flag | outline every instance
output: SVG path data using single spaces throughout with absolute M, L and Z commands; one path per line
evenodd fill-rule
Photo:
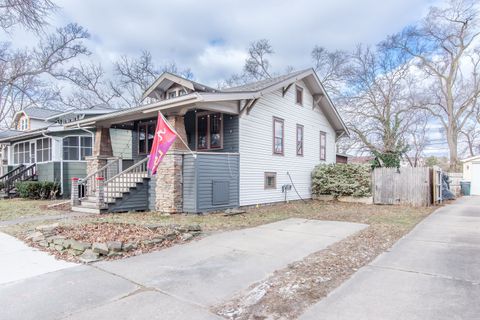
M 160 163 L 167 152 L 176 139 L 176 134 L 162 114 L 159 112 L 153 144 L 150 153 L 149 162 L 148 160 L 147 168 L 152 172 L 150 173 L 155 174 Z

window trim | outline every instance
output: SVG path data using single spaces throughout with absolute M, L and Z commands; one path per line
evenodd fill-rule
M 300 124 L 297 124 L 296 127 L 296 138 L 295 142 L 296 155 L 298 156 L 302 156 L 303 158 L 304 152 L 304 126 Z M 301 130 L 301 153 L 299 153 L 298 148 L 299 137 L 298 134 L 300 128 Z
M 81 142 L 81 137 L 91 138 L 92 142 L 91 147 L 92 151 L 92 155 L 93 155 L 94 147 L 94 140 L 92 136 L 90 135 L 68 135 L 62 137 L 61 157 L 61 158 L 63 162 L 85 162 L 88 160 L 82 160 L 81 157 L 81 151 L 82 147 Z M 64 157 L 64 139 L 69 137 L 76 137 L 78 141 L 78 159 L 74 160 L 66 160 Z
M 304 94 L 304 90 L 302 86 L 296 85 L 295 96 L 295 103 L 298 105 L 303 106 Z M 300 91 L 300 103 L 298 100 L 298 94 Z
M 277 189 L 277 173 L 275 172 L 264 172 L 264 190 L 273 190 Z M 274 179 L 274 184 L 273 186 L 269 186 L 267 182 L 269 177 L 273 177 Z
M 11 148 L 12 156 L 12 161 L 13 165 L 28 164 L 32 164 L 30 163 L 31 159 L 31 146 L 32 140 L 28 140 L 24 141 L 20 141 L 13 144 L 12 144 Z M 15 161 L 15 146 L 19 146 L 21 144 L 28 144 L 28 152 L 29 156 L 28 158 L 28 162 L 22 162 L 18 161 L 19 159 L 18 155 L 17 157 L 17 161 Z M 25 154 L 25 148 L 24 151 L 21 153 Z M 16 154 L 19 155 L 19 152 Z
M 224 147 L 224 114 L 220 112 L 208 111 L 204 112 L 197 112 L 195 116 L 195 150 L 207 151 L 212 150 L 222 150 Z M 220 117 L 220 147 L 211 147 L 211 128 L 210 115 L 219 113 Z M 198 118 L 203 116 L 207 116 L 207 148 L 198 148 Z
M 285 123 L 284 119 L 277 117 L 274 116 L 273 119 L 272 132 L 273 130 L 272 149 L 273 155 L 277 155 L 284 156 L 285 150 Z M 280 152 L 276 152 L 275 145 L 275 138 L 276 140 L 275 131 L 275 126 L 277 122 L 282 124 L 282 151 Z
M 327 158 L 326 152 L 327 136 L 326 132 L 322 131 L 320 131 L 320 135 L 319 146 L 320 148 L 319 153 L 319 157 L 321 161 L 326 161 L 326 156 Z M 322 137 L 324 137 L 324 144 L 322 144 Z M 322 148 L 324 152 L 323 153 L 323 158 L 322 155 Z
M 152 123 L 154 128 L 153 135 L 155 135 L 155 130 L 156 132 L 157 121 L 155 120 L 151 120 L 149 121 L 140 121 L 138 122 L 136 132 L 137 130 L 137 151 L 138 155 L 148 155 L 149 153 L 148 135 L 148 126 Z M 145 128 L 145 152 L 140 152 L 140 129 L 143 125 Z
M 38 163 L 44 163 L 51 162 L 53 158 L 53 139 L 49 137 L 42 137 L 44 138 L 39 138 L 35 140 L 35 162 Z M 50 159 L 46 161 L 40 161 L 39 162 L 38 156 L 37 154 L 39 150 L 43 151 L 44 150 L 49 150 L 49 157 Z M 39 149 L 38 146 L 38 142 L 39 140 L 43 140 L 46 139 L 49 141 L 49 148 L 47 149 L 44 148 L 42 143 L 42 149 Z M 42 155 L 42 160 L 43 160 L 43 153 Z M 62 142 L 63 144 L 63 140 L 62 138 Z

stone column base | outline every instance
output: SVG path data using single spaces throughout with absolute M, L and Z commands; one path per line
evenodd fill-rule
M 155 195 L 155 210 L 164 213 L 179 213 L 183 212 L 183 153 L 178 151 L 168 152 L 163 159 L 158 168 L 156 175 L 151 178 L 156 178 Z

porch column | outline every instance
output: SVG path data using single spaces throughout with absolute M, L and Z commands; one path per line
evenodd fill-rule
M 159 166 L 156 174 L 155 195 L 155 209 L 160 212 L 167 213 L 181 213 L 183 209 L 183 158 L 185 151 L 187 148 L 178 137 L 169 151 L 165 156 L 162 162 Z M 167 116 L 166 118 L 173 127 L 185 142 L 187 142 L 187 138 L 183 116 Z
M 95 140 L 94 142 L 92 156 L 86 157 L 87 165 L 87 175 L 95 172 L 99 169 L 107 164 L 107 160 L 113 156 L 113 154 L 109 127 L 98 127 L 95 133 Z

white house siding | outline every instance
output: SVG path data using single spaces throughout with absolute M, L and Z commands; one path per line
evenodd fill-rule
M 240 205 L 251 205 L 274 202 L 284 201 L 284 195 L 282 191 L 282 185 L 291 183 L 286 172 L 289 172 L 296 187 L 302 198 L 311 198 L 311 173 L 314 167 L 321 163 L 334 163 L 336 158 L 335 137 L 335 132 L 323 114 L 317 107 L 312 111 L 313 98 L 306 86 L 302 82 L 298 84 L 304 88 L 303 106 L 297 105 L 295 101 L 295 86 L 291 86 L 284 98 L 280 89 L 261 98 L 254 107 L 249 115 L 245 114 L 239 119 L 240 135 Z M 284 155 L 273 155 L 273 116 L 284 119 Z M 296 124 L 304 125 L 304 156 L 296 156 Z M 264 172 L 277 172 L 277 182 L 276 189 L 264 190 Z M 320 131 L 326 132 L 326 161 L 320 161 Z M 293 188 L 288 193 L 287 200 L 299 199 Z

